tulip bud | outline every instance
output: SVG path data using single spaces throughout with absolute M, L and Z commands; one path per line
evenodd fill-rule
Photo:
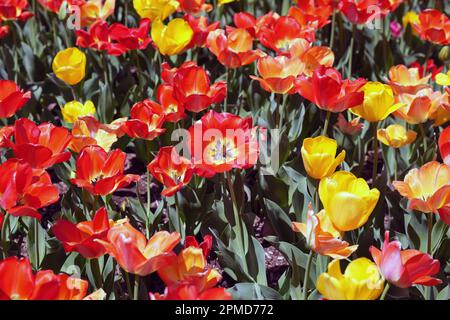
M 442 62 L 447 62 L 445 61 L 450 60 L 450 46 L 443 46 L 440 51 L 438 56 L 439 58 Z
M 92 115 L 94 115 L 96 111 L 95 107 L 92 101 L 88 100 L 85 104 L 80 103 L 82 102 L 75 101 L 71 101 L 67 103 L 61 108 L 61 112 L 65 121 L 69 123 L 74 123 L 80 117 Z
M 345 150 L 343 151 L 336 157 L 337 146 L 337 142 L 334 140 L 324 136 L 320 136 L 313 138 L 308 138 L 304 140 L 301 152 L 305 169 L 310 177 L 317 179 L 321 179 L 332 174 L 340 164 L 344 161 L 345 155 Z
M 85 77 L 86 61 L 86 56 L 83 52 L 78 49 L 73 47 L 74 48 L 69 48 L 62 51 L 58 52 L 53 61 L 52 66 L 53 71 L 57 77 L 65 82 L 70 85 L 75 85 L 79 83 Z

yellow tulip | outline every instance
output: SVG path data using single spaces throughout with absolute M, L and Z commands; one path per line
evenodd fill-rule
M 175 12 L 179 5 L 179 2 L 175 0 L 133 0 L 133 5 L 135 9 L 141 18 L 148 18 L 153 21 L 159 19 L 163 20 Z
M 63 116 L 64 121 L 68 122 L 69 123 L 74 123 L 80 117 L 92 115 L 94 115 L 96 111 L 96 109 L 92 101 L 88 100 L 84 104 L 80 102 L 76 101 L 71 101 L 67 103 L 61 108 L 61 112 Z
M 333 139 L 323 136 L 319 136 L 314 138 L 306 138 L 303 142 L 301 150 L 304 166 L 308 175 L 315 179 L 321 179 L 332 174 L 336 169 L 344 160 L 346 154 L 344 149 L 336 158 L 337 146 L 337 142 Z
M 81 81 L 85 77 L 86 61 L 86 56 L 83 52 L 76 48 L 72 47 L 58 52 L 53 61 L 52 66 L 53 71 L 57 77 L 65 82 L 70 85 L 75 85 Z
M 231 3 L 237 1 L 235 0 L 218 0 L 218 4 L 221 5 Z
M 328 177 L 323 178 L 319 184 L 319 196 L 326 212 L 336 229 L 340 231 L 350 231 L 360 227 L 366 223 L 370 215 L 374 209 L 378 201 L 380 194 L 378 188 L 370 189 L 366 181 L 362 178 L 358 178 L 352 173 L 343 171 L 339 171 Z
M 419 23 L 419 17 L 417 13 L 410 11 L 403 16 L 402 21 L 403 27 L 406 28 L 408 24 L 415 25 L 413 24 Z M 417 33 L 416 32 L 413 28 L 413 33 Z
M 391 147 L 395 148 L 399 148 L 409 144 L 413 142 L 416 138 L 417 134 L 416 132 L 411 130 L 406 130 L 402 125 L 394 124 L 389 126 L 385 129 L 378 129 L 377 134 L 378 139 L 384 144 Z
M 437 74 L 435 80 L 437 84 L 444 86 L 450 86 L 450 69 L 446 74 L 442 73 Z
M 179 18 L 175 18 L 168 23 L 168 25 L 164 25 L 162 21 L 158 19 L 152 23 L 151 36 L 154 42 L 158 48 L 161 54 L 166 55 L 174 55 L 179 53 L 183 51 L 192 39 L 193 35 L 193 31 L 189 24 L 183 19 Z
M 395 104 L 394 94 L 392 88 L 388 85 L 377 82 L 367 82 L 362 89 L 364 92 L 364 100 L 362 104 L 349 110 L 353 113 L 363 118 L 367 121 L 371 122 L 375 122 L 383 120 L 395 111 L 404 105 L 400 103 Z
M 359 258 L 349 263 L 343 275 L 342 274 L 339 260 L 334 260 L 329 263 L 327 272 L 320 275 L 317 280 L 317 289 L 323 297 L 329 300 L 376 300 L 381 294 L 384 287 L 384 278 L 381 276 L 375 263 L 366 258 Z

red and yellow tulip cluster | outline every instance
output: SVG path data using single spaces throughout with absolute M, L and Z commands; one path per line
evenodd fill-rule
M 49 219 L 44 239 L 53 235 L 61 244 L 60 250 L 79 258 L 89 269 L 111 260 L 114 278 L 119 272 L 128 283 L 131 274 L 135 282 L 134 299 L 139 297 L 139 279 L 156 273 L 165 285 L 165 292 L 146 291 L 152 300 L 185 300 L 232 299 L 231 292 L 219 286 L 223 274 L 208 259 L 214 243 L 210 234 L 199 244 L 195 237 L 217 221 L 226 226 L 214 236 L 230 252 L 218 252 L 226 266 L 220 266 L 237 281 L 266 275 L 248 271 L 264 264 L 263 249 L 251 232 L 249 214 L 265 216 L 276 230 L 278 215 L 303 240 L 286 244 L 310 251 L 306 265 L 290 261 L 288 276 L 299 271 L 306 277 L 302 283 L 304 299 L 308 299 L 310 275 L 316 275 L 316 290 L 324 299 L 355 300 L 384 298 L 391 285 L 406 289 L 416 285 L 438 286 L 443 283 L 439 258 L 432 239 L 434 219 L 450 225 L 450 129 L 438 129 L 450 119 L 450 89 L 436 86 L 450 86 L 450 73 L 427 55 L 423 63 L 399 64 L 362 78 L 352 75 L 352 55 L 366 45 L 355 49 L 356 34 L 370 24 L 387 18 L 404 0 L 299 0 L 281 15 L 273 10 L 257 16 L 225 7 L 233 0 L 218 0 L 218 9 L 204 0 L 132 0 L 132 14 L 123 6 L 115 12 L 116 0 L 38 0 L 56 18 L 67 19 L 66 10 L 78 10 L 80 20 L 73 33 L 76 46 L 62 49 L 58 36 L 54 36 L 56 52 L 50 62 L 53 73 L 44 80 L 22 85 L 27 76 L 19 75 L 16 81 L 0 80 L 0 161 L 0 235 L 4 260 L 0 260 L 0 300 L 69 300 L 92 299 L 102 296 L 102 290 L 88 296 L 88 281 L 42 269 L 40 261 L 12 256 L 3 243 L 14 216 L 21 227 L 31 221 L 39 231 Z M 399 206 L 421 223 L 422 217 L 411 210 L 426 214 L 428 222 L 427 254 L 415 249 L 412 240 L 404 251 L 399 240 L 390 240 L 389 223 L 383 224 L 384 242 L 379 250 L 373 222 L 392 200 L 388 193 L 399 193 L 404 199 Z M 450 45 L 450 19 L 437 9 L 427 9 L 417 14 L 411 13 L 403 18 L 430 49 Z M 283 164 L 270 180 L 262 176 L 258 161 L 262 152 L 259 129 L 279 125 L 282 133 Z M 26 0 L 9 0 L 0 5 L 0 39 L 7 35 L 13 20 L 25 21 L 33 16 Z M 52 124 L 40 112 L 27 118 L 21 114 L 47 101 L 38 88 L 63 91 L 57 100 L 60 107 L 49 106 L 45 111 L 57 117 Z M 273 192 L 278 197 L 278 182 L 288 185 L 288 200 L 280 202 L 276 217 L 267 217 L 266 202 Z M 341 33 L 353 29 L 347 56 L 333 48 L 336 19 Z M 60 209 L 57 218 L 45 213 L 45 207 L 77 199 L 84 208 Z M 261 250 L 248 265 L 239 265 L 239 273 L 230 269 L 230 256 L 248 262 L 250 242 Z M 187 135 L 183 152 L 168 142 L 169 135 L 184 127 Z M 441 156 L 426 160 L 430 130 L 439 135 L 437 145 Z M 113 197 L 122 197 L 122 189 L 135 187 L 138 209 L 127 197 L 115 208 Z M 128 164 L 137 159 L 145 158 L 146 182 Z M 410 150 L 418 160 L 402 172 L 396 167 Z M 399 24 L 390 27 L 395 40 L 383 31 L 383 41 L 401 41 L 402 29 Z M 289 216 L 308 202 L 313 201 L 303 213 L 303 222 L 291 222 Z M 154 182 L 165 187 L 157 196 L 158 208 L 154 211 L 152 195 Z M 233 184 L 252 177 L 255 172 L 257 186 L 244 181 L 239 195 Z M 304 123 L 325 119 L 320 132 Z M 139 181 L 147 186 L 146 207 L 141 198 Z M 362 255 L 362 236 L 374 236 Z M 318 265 L 312 274 L 310 264 L 330 260 L 326 269 Z M 372 180 L 367 179 L 364 164 L 373 168 Z M 69 191 L 56 187 L 55 179 L 67 184 Z M 260 100 L 247 93 L 255 84 Z M 97 61 L 105 78 L 93 74 Z M 117 101 L 121 88 L 129 92 L 121 102 Z M 113 115 L 104 115 L 110 104 L 117 107 Z M 99 273 L 96 290 L 103 285 L 102 269 Z M 87 92 L 97 81 L 102 83 L 95 92 Z M 270 94 L 276 106 L 265 107 Z M 396 173 L 389 172 L 393 153 Z M 207 210 L 199 214 L 196 201 Z M 143 146 L 145 157 L 136 153 Z M 343 37 L 339 51 L 347 45 Z M 367 139 L 367 129 L 372 129 L 372 136 Z M 136 159 L 128 153 L 134 147 Z M 120 21 L 106 21 L 118 16 Z M 300 111 L 302 105 L 314 104 Z

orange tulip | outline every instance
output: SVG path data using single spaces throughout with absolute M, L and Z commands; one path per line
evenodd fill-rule
M 261 77 L 253 76 L 249 76 L 253 79 L 259 82 L 264 89 L 269 92 L 284 94 L 288 93 L 291 94 L 295 92 L 295 88 L 294 84 L 296 77 L 304 71 L 305 67 L 299 58 L 289 58 L 285 56 L 279 56 L 275 57 L 267 56 L 259 59 L 257 65 L 258 72 Z
M 68 148 L 77 153 L 79 153 L 85 146 L 92 145 L 97 145 L 103 148 L 107 152 L 109 152 L 112 144 L 117 141 L 117 135 L 108 126 L 101 124 L 98 120 L 90 116 L 85 117 L 81 117 L 75 122 L 71 133 L 73 137 L 68 146 Z
M 168 265 L 158 270 L 158 274 L 167 286 L 172 286 L 179 283 L 186 282 L 193 284 L 201 291 L 214 287 L 222 278 L 219 272 L 215 269 L 208 266 L 206 258 L 201 248 L 187 247 L 180 252 L 177 258 L 172 260 Z
M 89 0 L 81 4 L 80 8 L 81 20 L 81 27 L 89 26 L 94 22 L 98 20 L 105 20 L 114 13 L 115 5 L 115 0 Z
M 10 257 L 0 261 L 0 300 L 80 300 L 85 297 L 88 287 L 87 281 L 71 277 L 65 274 L 60 274 L 56 275 L 52 270 L 41 270 L 34 275 L 28 258 Z
M 142 233 L 137 230 L 126 220 L 122 220 L 117 222 L 109 231 L 107 237 L 107 241 L 97 239 L 96 241 L 102 244 L 107 252 L 116 259 L 119 265 L 127 272 L 141 276 L 145 276 L 166 266 L 176 257 L 172 250 L 178 243 L 180 239 L 180 235 L 176 232 L 170 233 L 166 231 L 160 231 L 156 233 L 148 240 Z
M 443 164 L 433 161 L 424 165 L 420 168 L 413 169 L 408 172 L 403 181 L 394 181 L 393 185 L 400 194 L 410 200 L 410 208 L 416 210 L 426 213 L 437 213 L 437 210 L 445 206 L 446 199 L 450 197 L 450 167 L 445 164 Z
M 163 63 L 162 68 L 161 77 L 166 83 L 174 88 L 174 97 L 181 103 L 182 103 L 185 109 L 192 112 L 199 112 L 207 108 L 212 104 L 222 102 L 225 98 L 227 91 L 227 83 L 223 81 L 218 81 L 212 84 L 209 76 L 204 68 L 197 66 L 196 62 L 191 61 L 187 61 L 178 68 L 170 68 L 169 63 Z
M 394 115 L 399 118 L 404 120 L 410 124 L 416 124 L 423 123 L 429 120 L 432 114 L 436 111 L 440 104 L 442 98 L 442 94 L 437 91 L 435 92 L 430 88 L 420 90 L 414 94 L 403 93 L 396 96 L 396 103 L 400 103 L 404 105 L 404 106 L 394 112 Z
M 201 291 L 194 285 L 188 284 L 180 284 L 182 285 L 173 286 L 166 288 L 164 294 L 156 293 L 150 293 L 150 299 L 153 300 L 232 300 L 232 295 L 224 288 L 217 287 Z
M 101 207 L 95 214 L 92 221 L 85 221 L 75 224 L 66 220 L 59 220 L 52 226 L 52 231 L 57 239 L 62 242 L 65 252 L 77 252 L 86 258 L 97 258 L 105 254 L 105 250 L 102 245 L 95 241 L 95 239 L 99 239 L 106 240 L 106 236 L 113 221 L 108 219 L 108 213 L 105 207 Z
M 405 93 L 414 94 L 418 92 L 419 90 L 431 87 L 428 83 L 431 77 L 431 73 L 423 77 L 419 72 L 419 68 L 408 68 L 404 65 L 398 65 L 392 67 L 389 71 L 389 79 L 388 83 L 392 88 L 395 94 L 400 94 Z
M 304 223 L 293 222 L 292 227 L 295 232 L 301 232 L 306 239 L 308 246 L 315 252 L 322 255 L 331 257 L 334 259 L 344 259 L 351 255 L 358 247 L 358 245 L 349 246 L 348 242 L 341 240 L 341 233 L 333 227 L 332 223 L 328 216 L 326 215 L 325 210 L 320 211 L 316 216 L 314 213 L 310 202 L 307 216 L 307 220 L 306 224 Z
M 310 26 L 316 30 L 322 28 L 330 22 L 329 18 L 333 11 L 333 7 L 330 0 L 326 0 L 299 0 L 297 2 L 297 6 L 291 6 L 288 12 L 288 15 L 295 18 L 297 22 L 304 26 L 306 25 Z
M 72 137 L 68 130 L 63 127 L 58 127 L 50 123 L 43 123 L 39 125 L 26 118 L 21 118 L 15 122 L 14 129 L 14 143 L 10 142 L 9 145 L 13 150 L 16 157 L 29 163 L 33 168 L 42 169 L 48 168 L 58 163 L 64 162 L 70 159 L 71 153 L 65 150 Z
M 76 160 L 76 178 L 69 180 L 74 184 L 81 188 L 88 190 L 92 195 L 107 195 L 112 193 L 121 187 L 125 187 L 139 179 L 139 175 L 128 174 L 124 174 L 124 170 L 126 154 L 122 151 L 118 149 L 108 153 L 100 147 L 91 145 L 82 149 Z
M 237 68 L 251 63 L 265 54 L 259 50 L 252 50 L 253 44 L 253 39 L 249 32 L 245 29 L 228 27 L 226 31 L 220 29 L 210 32 L 207 38 L 207 45 L 210 51 L 216 56 L 220 63 L 229 68 Z
M 288 16 L 276 17 L 275 15 L 268 24 L 262 26 L 258 34 L 258 38 L 263 45 L 273 50 L 278 54 L 289 54 L 291 49 L 296 46 L 300 45 L 306 41 L 312 43 L 315 39 L 314 29 L 311 27 L 307 27 L 301 26 L 295 18 Z
M 418 21 L 413 22 L 413 27 L 415 31 L 419 34 L 422 39 L 439 45 L 446 45 L 450 44 L 450 19 L 443 13 L 435 9 L 428 9 L 423 11 L 419 14 Z
M 434 122 L 433 126 L 439 126 L 449 121 L 450 119 L 450 88 L 446 88 L 446 92 L 440 96 L 442 97 L 436 101 L 437 106 L 435 110 L 430 115 L 430 119 L 435 121 Z
M 165 115 L 154 110 L 147 100 L 134 104 L 130 112 L 132 118 L 123 123 L 122 129 L 129 137 L 148 140 L 152 140 L 164 133 L 166 129 L 162 128 L 165 120 Z
M 149 171 L 155 178 L 166 186 L 166 189 L 161 192 L 161 195 L 166 196 L 171 196 L 178 192 L 184 185 L 188 184 L 192 177 L 193 173 L 193 166 L 189 160 L 180 156 L 174 147 L 162 147 L 159 151 L 156 157 L 147 167 Z

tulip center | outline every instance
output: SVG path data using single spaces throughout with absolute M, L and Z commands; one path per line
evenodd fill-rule
M 229 163 L 237 158 L 237 151 L 236 147 L 234 143 L 231 139 L 223 138 L 218 138 L 211 142 L 205 149 L 205 160 L 209 163 L 218 164 Z

